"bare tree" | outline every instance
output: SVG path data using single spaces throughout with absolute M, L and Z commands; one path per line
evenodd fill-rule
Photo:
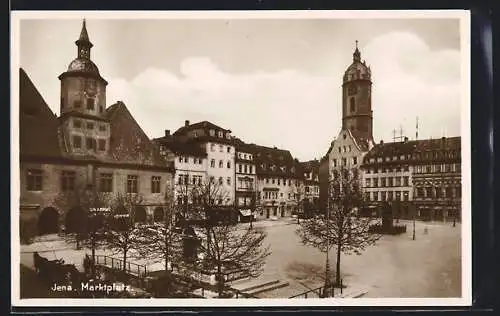
M 341 254 L 360 254 L 367 246 L 374 245 L 381 235 L 369 233 L 369 228 L 374 219 L 356 216 L 357 210 L 362 208 L 364 201 L 360 186 L 359 174 L 357 169 L 352 169 L 342 168 L 334 172 L 334 176 L 329 185 L 328 207 L 326 216 L 317 217 L 303 221 L 299 226 L 296 232 L 299 236 L 303 244 L 312 246 L 317 248 L 323 252 L 328 252 L 332 247 L 336 247 L 336 277 L 335 284 L 340 284 L 340 272 Z
M 175 229 L 174 221 L 175 205 L 173 190 L 170 186 L 167 186 L 165 191 L 163 208 L 164 210 L 163 217 L 161 221 L 147 223 L 142 225 L 137 233 L 138 237 L 141 241 L 141 247 L 137 250 L 143 258 L 149 259 L 153 262 L 164 262 L 165 270 L 169 272 L 172 268 L 172 263 L 181 260 L 181 236 Z
M 136 218 L 137 207 L 142 201 L 142 197 L 137 194 L 125 193 L 127 194 L 117 193 L 113 198 L 111 202 L 111 213 L 108 219 L 105 242 L 108 249 L 118 252 L 122 254 L 123 265 L 122 269 L 126 272 L 126 265 L 128 257 L 131 251 L 139 249 L 142 245 L 143 241 L 139 233 L 141 229 L 136 223 Z
M 77 250 L 82 246 L 90 248 L 92 256 L 92 262 L 95 262 L 95 254 L 96 250 L 102 243 L 104 238 L 105 222 L 105 217 L 110 196 L 106 193 L 97 191 L 95 187 L 87 186 L 80 184 L 71 190 L 64 191 L 59 194 L 54 202 L 58 207 L 69 209 L 66 217 L 65 232 L 65 237 L 68 242 L 76 242 Z
M 215 272 L 219 297 L 223 297 L 225 286 L 225 272 L 244 272 L 251 276 L 258 276 L 262 271 L 266 259 L 270 254 L 269 245 L 264 247 L 264 241 L 266 237 L 265 231 L 258 231 L 254 230 L 248 226 L 242 228 L 227 222 L 223 222 L 218 225 L 213 225 L 208 228 L 208 244 L 202 244 L 200 249 L 203 255 L 202 264 L 204 267 Z
M 211 271 L 215 272 L 219 296 L 223 296 L 225 285 L 224 273 L 230 271 L 244 272 L 254 276 L 260 274 L 265 263 L 265 260 L 270 253 L 269 246 L 264 247 L 263 243 L 267 233 L 260 231 L 256 231 L 247 225 L 245 228 L 233 224 L 229 215 L 233 210 L 234 204 L 228 201 L 229 196 L 229 189 L 225 187 L 223 183 L 210 179 L 196 188 L 195 196 L 203 200 L 203 210 L 205 214 L 205 230 L 203 238 L 207 242 L 200 245 L 201 261 L 201 266 Z M 227 212 L 226 216 L 218 217 L 213 215 L 219 211 Z

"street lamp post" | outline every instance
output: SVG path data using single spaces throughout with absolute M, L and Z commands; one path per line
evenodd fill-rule
M 413 217 L 412 221 L 413 223 L 413 231 L 412 240 L 414 240 L 416 239 L 415 228 L 415 220 L 417 209 L 417 207 L 414 202 L 415 194 L 414 190 L 411 191 L 412 197 L 412 202 L 410 202 L 410 206 L 414 210 L 412 211 Z M 412 207 L 411 205 L 412 203 L 413 205 Z

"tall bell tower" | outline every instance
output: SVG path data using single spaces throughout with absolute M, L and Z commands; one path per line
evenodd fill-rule
M 342 92 L 342 129 L 348 129 L 354 134 L 369 141 L 373 141 L 373 114 L 371 100 L 371 89 L 372 85 L 371 76 L 371 71 L 370 67 L 366 65 L 366 62 L 361 60 L 361 54 L 358 48 L 358 41 L 356 41 L 356 46 L 353 55 L 353 60 L 351 65 L 346 70 L 343 77 Z

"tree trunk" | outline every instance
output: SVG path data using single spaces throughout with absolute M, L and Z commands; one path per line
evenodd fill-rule
M 220 298 L 223 295 L 224 291 L 224 280 L 222 275 L 220 263 L 217 267 L 217 282 L 218 294 Z
M 95 275 L 95 261 L 96 263 L 95 256 L 96 256 L 95 251 L 96 249 L 95 240 L 96 239 L 92 238 L 91 245 L 91 253 L 92 257 L 91 268 L 91 274 L 94 279 Z
M 123 260 L 123 271 L 126 272 L 126 265 L 127 255 L 127 251 L 128 250 L 124 249 Z
M 337 253 L 336 270 L 336 279 L 335 283 L 338 287 L 340 284 L 340 271 L 341 253 L 341 245 L 339 242 L 337 245 Z

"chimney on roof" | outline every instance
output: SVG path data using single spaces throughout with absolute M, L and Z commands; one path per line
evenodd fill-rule
M 165 136 L 170 136 L 170 131 L 171 130 L 167 129 L 165 131 Z
M 185 120 L 185 125 L 186 127 L 190 125 L 190 121 L 189 120 Z

